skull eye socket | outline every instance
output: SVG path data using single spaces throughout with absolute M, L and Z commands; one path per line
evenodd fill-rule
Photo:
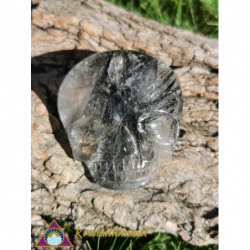
M 179 123 L 177 119 L 176 119 L 170 114 L 164 111 L 152 111 L 154 112 L 144 114 L 139 118 L 138 123 L 138 129 L 142 136 L 146 136 L 148 139 L 161 144 L 173 144 L 177 140 L 179 131 Z
M 90 117 L 87 117 L 79 119 L 73 123 L 70 127 L 69 131 L 70 139 L 73 143 L 78 145 L 79 146 L 87 145 L 91 144 L 96 143 L 104 138 L 112 131 L 112 127 L 106 125 L 106 124 L 102 123 L 100 117 L 94 116 Z

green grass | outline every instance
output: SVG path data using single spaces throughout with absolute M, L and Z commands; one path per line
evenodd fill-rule
M 212 38 L 218 38 L 218 0 L 106 0 L 109 2 L 124 8 L 129 11 L 136 14 L 146 18 L 153 19 L 165 24 L 171 25 L 179 28 L 186 29 L 205 36 Z
M 89 250 L 218 250 L 218 245 L 201 246 L 201 247 L 191 245 L 187 242 L 183 241 L 180 237 L 168 234 L 169 233 L 156 233 L 151 235 L 147 235 L 147 237 L 139 237 L 135 238 L 131 237 L 123 238 L 125 237 L 115 237 L 117 238 L 109 237 L 93 237 L 84 236 L 82 240 L 82 243 L 86 242 L 87 246 Z M 59 226 L 65 230 L 68 234 L 71 240 L 75 238 L 76 230 L 71 227 L 66 221 L 62 220 L 56 220 Z M 49 224 L 54 220 L 51 216 L 39 214 Z
M 98 238 L 88 237 L 87 241 L 87 245 L 89 250 L 100 250 L 99 245 L 101 245 L 101 250 L 218 250 L 218 245 L 200 246 L 194 246 L 180 239 L 179 237 L 171 235 L 167 233 L 157 233 L 159 234 L 147 235 L 147 237 L 142 237 L 132 238 L 128 237 L 125 239 L 121 237 L 116 237 L 115 239 L 107 237 L 105 238 Z

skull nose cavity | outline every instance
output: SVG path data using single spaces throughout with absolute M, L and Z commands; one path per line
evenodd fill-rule
M 121 129 L 120 133 L 116 136 L 115 141 L 113 148 L 113 153 L 116 155 L 127 155 L 136 154 L 138 151 L 137 147 L 136 140 L 133 135 L 126 126 L 123 126 Z

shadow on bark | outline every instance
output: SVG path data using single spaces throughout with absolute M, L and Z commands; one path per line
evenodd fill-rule
M 53 52 L 45 54 L 35 57 L 31 59 L 31 88 L 38 96 L 47 108 L 49 115 L 50 122 L 52 127 L 53 133 L 57 141 L 61 146 L 69 157 L 73 159 L 72 151 L 70 145 L 66 132 L 60 120 L 58 111 L 57 106 L 57 96 L 59 88 L 64 78 L 68 73 L 77 63 L 91 55 L 95 53 L 95 52 L 87 50 L 78 50 L 66 50 Z M 85 170 L 85 176 L 90 180 L 88 181 L 95 182 L 90 174 L 88 169 L 84 163 L 82 164 Z

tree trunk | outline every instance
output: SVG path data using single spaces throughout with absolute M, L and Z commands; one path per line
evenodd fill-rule
M 167 232 L 180 235 L 184 240 L 196 245 L 202 245 L 218 243 L 218 50 L 218 41 L 210 39 L 182 30 L 139 17 L 101 0 L 32 0 L 32 166 L 32 240 L 33 247 L 41 236 L 41 227 L 47 223 L 36 214 L 49 215 L 56 219 L 67 220 L 72 227 L 94 230 L 100 227 L 115 226 L 132 230 L 143 230 L 149 226 L 148 233 L 157 232 Z M 164 160 L 155 181 L 143 188 L 131 191 L 118 191 L 105 189 L 92 182 L 85 166 L 73 159 L 67 137 L 58 117 L 57 104 L 57 91 L 64 77 L 75 64 L 92 53 L 119 49 L 141 51 L 157 58 L 173 68 L 179 79 L 183 92 L 184 102 L 180 136 L 172 158 Z M 72 238 L 73 245 L 82 244 Z

